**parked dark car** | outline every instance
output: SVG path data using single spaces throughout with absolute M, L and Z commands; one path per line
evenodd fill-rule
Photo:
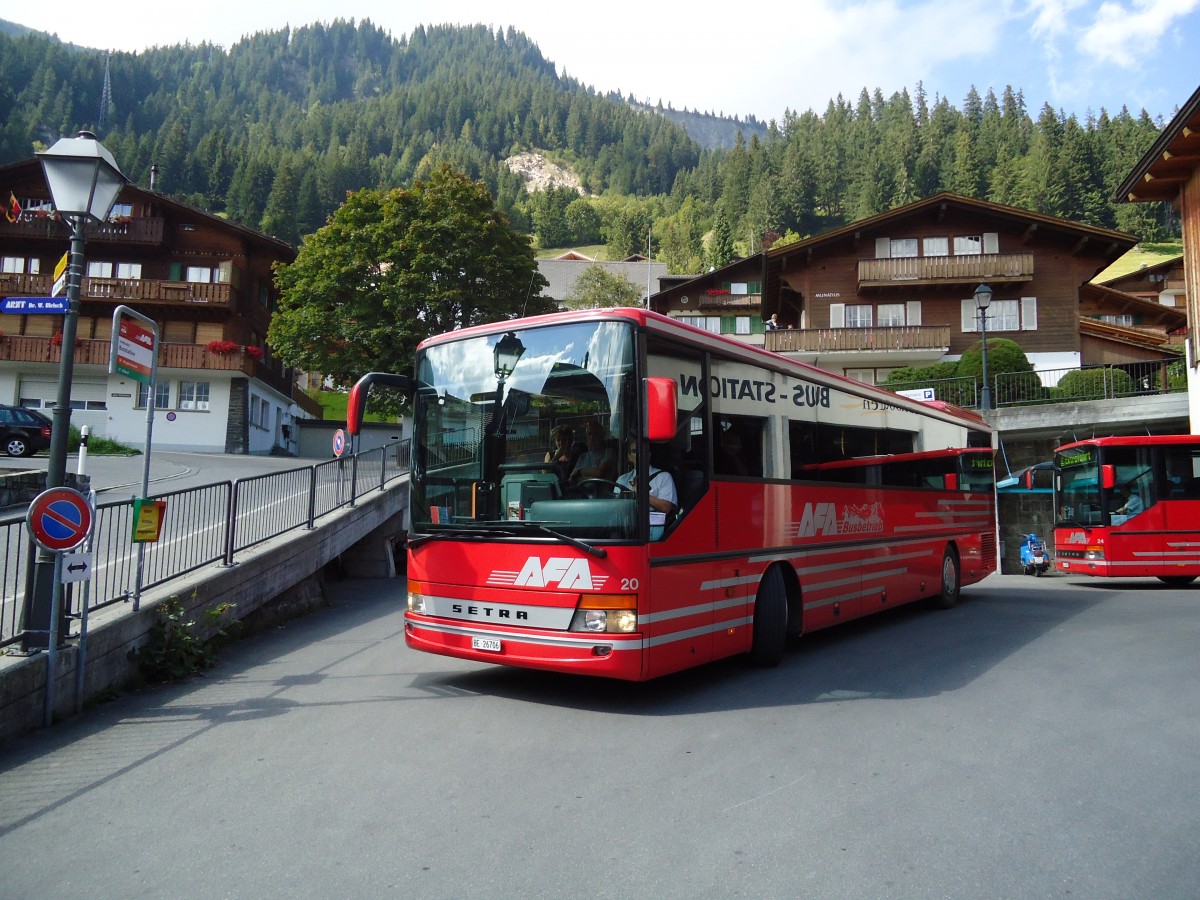
M 48 449 L 51 441 L 52 422 L 47 416 L 34 410 L 21 407 L 0 405 L 0 447 L 8 456 L 17 457 L 29 456 L 38 451 Z

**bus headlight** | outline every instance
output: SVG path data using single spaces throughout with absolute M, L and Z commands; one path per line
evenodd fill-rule
M 1105 560 L 1103 547 L 1088 547 L 1085 553 L 1085 559 L 1089 560 L 1098 561 Z
M 574 614 L 569 631 L 593 633 L 634 633 L 637 629 L 636 598 L 631 595 L 591 595 L 583 598 Z
M 420 592 L 418 583 L 413 581 L 409 581 L 408 586 L 408 592 L 407 607 L 409 611 L 422 614 L 426 612 L 424 595 Z

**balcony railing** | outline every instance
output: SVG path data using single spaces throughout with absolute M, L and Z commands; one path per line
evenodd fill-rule
M 229 307 L 235 298 L 232 285 L 225 283 L 201 283 L 129 278 L 102 278 L 84 277 L 81 287 L 81 300 L 91 300 L 188 305 L 200 304 L 212 307 Z M 53 285 L 53 277 L 48 274 L 16 274 L 0 273 L 0 296 L 18 296 L 23 295 L 43 297 L 49 296 Z
M 765 349 L 783 353 L 805 353 L 877 351 L 940 350 L 945 351 L 949 348 L 950 325 L 930 325 L 869 328 L 836 328 L 768 331 L 765 336 Z
M 86 235 L 87 241 L 114 242 L 144 244 L 162 244 L 164 232 L 164 220 L 160 217 L 138 217 L 125 220 L 87 225 Z M 0 238 L 61 238 L 65 248 L 70 236 L 66 225 L 56 218 L 26 211 L 14 223 L 0 217 Z
M 858 261 L 858 278 L 860 287 L 874 287 L 951 284 L 985 281 L 1004 283 L 1028 281 L 1034 276 L 1034 258 L 1032 253 L 1001 253 L 962 256 L 914 257 L 891 259 L 867 259 Z
M 222 354 L 210 352 L 205 345 L 161 342 L 158 346 L 158 368 L 165 368 L 238 372 L 254 378 L 286 396 L 314 417 L 321 417 L 320 405 L 303 394 L 293 383 L 293 370 L 287 369 L 281 374 L 271 364 L 251 358 L 243 350 Z M 63 348 L 50 337 L 15 336 L 0 336 L 0 360 L 21 363 L 43 363 L 60 364 Z M 110 358 L 111 341 L 103 339 L 77 339 L 73 362 L 77 366 L 101 366 L 107 369 Z

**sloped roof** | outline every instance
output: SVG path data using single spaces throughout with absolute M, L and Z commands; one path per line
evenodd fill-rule
M 1138 239 L 1131 234 L 1083 224 L 1061 218 L 949 192 L 941 192 L 925 199 L 853 222 L 845 226 L 766 251 L 768 262 L 812 250 L 824 244 L 855 236 L 860 232 L 876 231 L 884 226 L 951 207 L 955 207 L 983 221 L 996 220 L 1024 222 L 1040 234 L 1048 233 L 1080 240 L 1094 240 L 1107 246 L 1106 254 L 1115 257 L 1133 247 Z
M 1200 88 L 1198 88 L 1163 131 L 1116 191 L 1114 199 L 1118 202 L 1130 202 L 1175 201 L 1183 185 L 1200 164 Z
M 236 232 L 252 243 L 260 245 L 275 255 L 289 261 L 294 260 L 296 251 L 289 243 L 238 223 L 234 221 L 181 202 L 161 193 L 143 188 L 132 182 L 121 189 L 119 199 L 127 200 L 135 196 L 179 214 L 205 220 L 221 228 Z M 45 185 L 44 173 L 37 158 L 0 166 L 0 185 L 37 183 Z
M 1080 300 L 1091 299 L 1101 308 L 1113 315 L 1133 314 L 1157 323 L 1159 331 L 1164 334 L 1177 331 L 1187 327 L 1186 309 L 1179 307 L 1169 307 L 1156 302 L 1099 284 L 1086 284 L 1080 287 Z M 1088 321 L 1088 317 L 1081 314 L 1081 320 Z M 1134 329 L 1140 331 L 1146 329 Z

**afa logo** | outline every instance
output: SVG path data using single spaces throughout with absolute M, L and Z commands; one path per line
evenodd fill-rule
M 844 506 L 839 517 L 836 503 L 806 503 L 801 520 L 796 524 L 795 533 L 797 537 L 814 537 L 818 535 L 831 535 L 855 533 L 875 533 L 884 531 L 883 510 L 881 502 L 866 504 L 848 504 Z
M 578 559 L 551 557 L 543 563 L 540 557 L 529 557 L 513 583 L 518 586 L 535 587 L 557 587 L 562 590 L 591 590 L 600 585 L 596 585 L 587 559 Z

